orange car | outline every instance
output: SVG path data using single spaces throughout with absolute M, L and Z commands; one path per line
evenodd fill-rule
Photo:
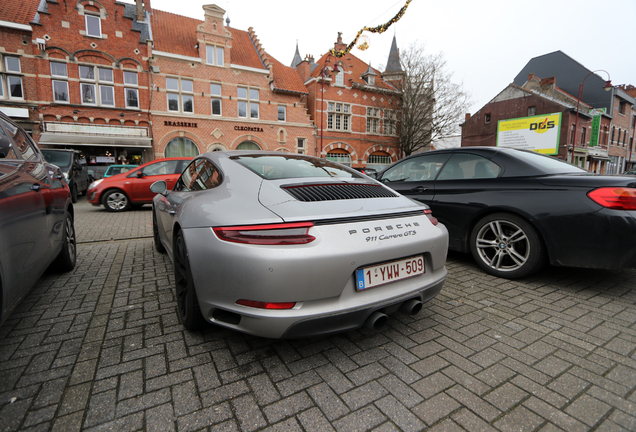
M 103 205 L 109 211 L 113 212 L 124 211 L 133 206 L 140 206 L 144 204 L 151 204 L 155 194 L 150 191 L 150 185 L 156 181 L 161 180 L 166 181 L 168 189 L 172 189 L 183 170 L 192 159 L 191 157 L 177 157 L 156 160 L 142 165 L 130 171 L 95 181 L 88 187 L 88 201 L 95 206 Z

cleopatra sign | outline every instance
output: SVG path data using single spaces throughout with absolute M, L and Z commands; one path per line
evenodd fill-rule
M 497 146 L 515 148 L 536 151 L 543 154 L 550 155 L 554 155 L 558 154 L 559 140 L 561 120 L 561 113 L 549 114 L 512 119 L 502 120 L 498 122 L 497 135 Z

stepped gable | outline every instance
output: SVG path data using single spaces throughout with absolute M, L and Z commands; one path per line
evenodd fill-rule
M 251 27 L 249 28 L 248 32 L 234 28 L 225 27 L 231 32 L 233 40 L 232 45 L 231 60 L 232 64 L 244 66 L 259 69 L 268 69 L 266 65 L 266 59 L 259 55 L 258 51 L 260 44 L 255 36 Z
M 4 0 L 0 2 L 0 21 L 6 21 L 8 22 L 26 25 L 34 21 L 37 13 L 40 2 L 40 0 L 22 0 L 18 1 L 14 0 Z

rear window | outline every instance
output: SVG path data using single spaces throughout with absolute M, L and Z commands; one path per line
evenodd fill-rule
M 284 155 L 246 155 L 244 156 L 235 156 L 231 158 L 233 160 L 254 172 L 265 179 L 272 180 L 292 178 L 327 177 L 364 178 L 361 174 L 337 164 L 326 160 L 314 158 L 308 158 L 300 156 Z
M 71 166 L 73 158 L 73 154 L 72 152 L 52 150 L 41 150 L 44 156 L 45 160 L 49 163 L 56 165 L 64 171 L 68 171 Z

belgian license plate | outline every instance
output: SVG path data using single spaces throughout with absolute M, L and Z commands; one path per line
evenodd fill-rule
M 423 256 L 419 255 L 414 257 L 361 268 L 356 270 L 356 284 L 357 290 L 362 290 L 419 275 L 425 273 L 425 266 Z

